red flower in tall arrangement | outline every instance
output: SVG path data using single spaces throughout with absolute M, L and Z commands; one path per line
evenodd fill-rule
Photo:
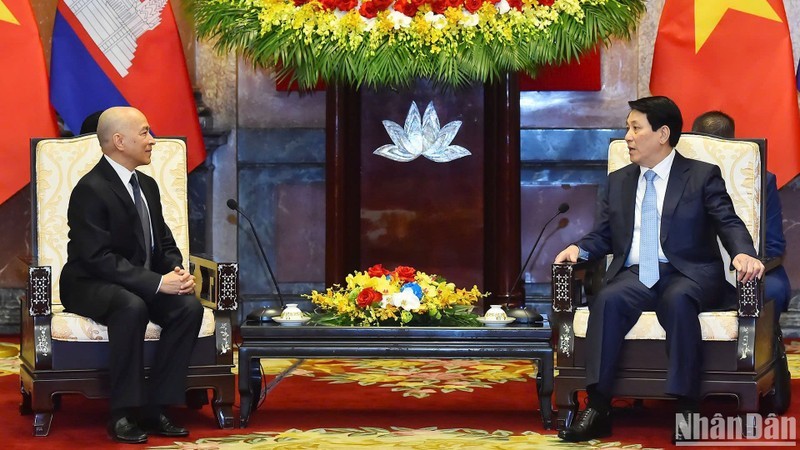
M 339 0 L 337 6 L 339 10 L 344 11 L 349 11 L 357 6 L 358 6 L 358 0 Z
M 378 9 L 375 1 L 367 1 L 362 3 L 359 9 L 359 14 L 364 17 L 369 19 L 377 16 Z
M 464 6 L 470 13 L 474 13 L 480 9 L 480 8 L 483 4 L 483 0 L 464 0 Z

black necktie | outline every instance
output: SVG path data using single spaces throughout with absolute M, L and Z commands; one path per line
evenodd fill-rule
M 146 258 L 145 260 L 144 267 L 149 269 L 151 262 L 152 244 L 151 237 L 149 212 L 142 198 L 141 191 L 136 173 L 133 173 L 130 179 L 130 183 L 133 189 L 134 201 L 140 220 L 144 238 Z

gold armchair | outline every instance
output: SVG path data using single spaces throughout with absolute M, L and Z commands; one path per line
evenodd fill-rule
M 772 302 L 765 303 L 761 280 L 737 285 L 738 307 L 736 311 L 704 312 L 700 314 L 704 361 L 701 396 L 716 394 L 731 395 L 738 398 L 738 410 L 742 413 L 757 412 L 774 393 L 772 389 L 775 373 L 774 342 L 774 319 Z M 558 374 L 555 378 L 555 394 L 558 411 L 558 428 L 568 427 L 577 412 L 577 391 L 585 389 L 586 330 L 589 316 L 588 308 L 581 306 L 582 289 L 589 300 L 598 289 L 605 268 L 604 264 L 579 263 L 575 264 L 554 264 L 552 269 L 553 311 L 552 323 L 556 335 L 557 368 Z M 676 149 L 684 156 L 716 164 L 720 167 L 736 211 L 749 230 L 760 256 L 764 254 L 765 186 L 765 140 L 729 140 L 703 135 L 683 134 Z M 667 359 L 664 341 L 666 335 L 653 312 L 645 312 L 628 334 L 620 358 L 617 379 L 613 395 L 637 398 L 664 398 Z M 609 146 L 608 173 L 630 164 L 626 141 L 614 140 Z M 735 271 L 730 270 L 730 256 L 722 249 L 728 281 L 736 285 Z
M 89 398 L 104 398 L 109 396 L 108 371 L 108 335 L 106 327 L 82 316 L 66 312 L 60 302 L 59 277 L 67 256 L 67 207 L 72 189 L 81 177 L 93 167 L 102 154 L 95 134 L 75 138 L 31 140 L 31 165 L 33 261 L 30 267 L 27 294 L 21 309 L 20 368 L 22 402 L 20 406 L 21 414 L 34 414 L 34 436 L 47 436 L 62 393 L 79 393 Z M 207 389 L 214 390 L 212 406 L 220 428 L 233 427 L 232 406 L 235 394 L 231 315 L 238 307 L 238 267 L 236 263 L 217 263 L 201 257 L 191 256 L 183 263 L 196 277 L 196 295 L 206 308 L 198 341 L 193 352 L 187 383 L 187 403 L 196 408 L 207 402 Z M 189 255 L 186 155 L 186 144 L 182 139 L 160 138 L 150 164 L 139 169 L 156 179 L 160 187 L 165 218 L 184 257 Z M 151 322 L 146 331 L 145 356 L 151 359 L 161 328 Z

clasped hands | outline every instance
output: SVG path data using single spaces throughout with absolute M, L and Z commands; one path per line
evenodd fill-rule
M 162 293 L 176 295 L 183 295 L 188 294 L 194 291 L 195 283 L 195 277 L 184 269 L 176 266 L 173 271 L 163 275 L 161 285 L 158 290 Z
M 765 266 L 759 259 L 740 252 L 732 259 L 732 264 L 737 271 L 737 279 L 741 282 L 747 282 L 757 278 L 762 278 L 765 271 Z M 570 262 L 574 263 L 578 261 L 579 249 L 575 244 L 569 246 L 558 254 L 553 262 L 557 264 Z

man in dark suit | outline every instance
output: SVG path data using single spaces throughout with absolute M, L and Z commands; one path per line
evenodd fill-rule
M 725 307 L 720 293 L 725 283 L 722 261 L 716 238 L 718 234 L 726 249 L 734 256 L 732 262 L 741 281 L 748 281 L 763 274 L 764 266 L 757 258 L 752 240 L 744 224 L 736 215 L 719 168 L 714 165 L 686 158 L 675 151 L 681 132 L 683 118 L 677 105 L 667 97 L 648 97 L 629 102 L 631 110 L 627 118 L 626 140 L 632 164 L 610 174 L 599 212 L 598 222 L 594 230 L 556 256 L 555 263 L 575 262 L 579 259 L 596 260 L 610 254 L 614 256 L 605 275 L 606 284 L 591 304 L 586 340 L 589 346 L 586 363 L 588 406 L 568 428 L 558 433 L 562 440 L 577 442 L 611 435 L 611 399 L 618 358 L 625 336 L 637 321 L 642 311 L 655 311 L 659 322 L 666 331 L 666 348 L 669 359 L 666 393 L 676 397 L 678 411 L 696 411 L 698 407 L 701 361 L 701 336 L 698 315 L 701 311 Z
M 68 210 L 69 237 L 67 262 L 61 276 L 62 302 L 67 310 L 90 318 L 108 326 L 110 351 L 111 417 L 107 430 L 112 439 L 127 443 L 145 443 L 148 433 L 169 436 L 187 436 L 188 431 L 171 423 L 164 413 L 165 406 L 184 402 L 189 359 L 199 333 L 203 312 L 202 305 L 193 297 L 194 277 L 182 267 L 182 256 L 163 217 L 158 186 L 153 179 L 135 170 L 138 166 L 150 164 L 154 143 L 146 117 L 139 111 L 129 107 L 114 107 L 103 112 L 98 121 L 97 134 L 104 155 L 92 170 L 79 181 L 71 194 Z M 146 383 L 143 356 L 145 330 L 149 320 L 162 327 L 157 354 Z

